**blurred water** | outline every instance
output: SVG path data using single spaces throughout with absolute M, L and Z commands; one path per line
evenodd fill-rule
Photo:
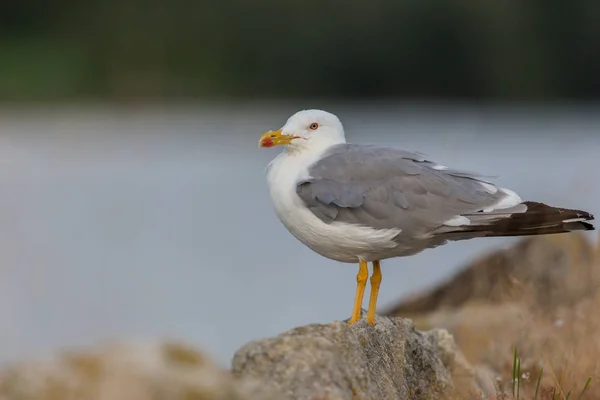
M 80 346 L 111 339 L 179 338 L 204 347 L 225 366 L 236 348 L 251 339 L 274 335 L 298 325 L 347 318 L 351 310 L 355 287 L 356 266 L 326 260 L 306 249 L 287 232 L 272 212 L 264 177 L 264 168 L 278 150 L 257 149 L 257 137 L 266 130 L 279 127 L 297 109 L 311 104 L 177 106 L 148 108 L 8 109 L 0 112 L 0 323 L 0 362 L 47 352 L 66 346 Z M 379 104 L 370 106 L 329 104 L 326 108 L 342 117 L 349 141 L 387 144 L 422 151 L 441 163 L 501 177 L 496 181 L 519 192 L 524 198 L 599 212 L 600 188 L 596 175 L 600 167 L 600 114 L 597 109 L 426 107 Z M 483 239 L 447 245 L 410 258 L 389 260 L 383 266 L 384 277 L 380 298 L 381 309 L 409 293 L 442 280 L 470 259 L 511 241 L 503 239 Z

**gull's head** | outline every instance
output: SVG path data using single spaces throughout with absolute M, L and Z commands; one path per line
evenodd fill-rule
M 338 117 L 328 112 L 320 110 L 304 110 L 296 113 L 290 117 L 282 128 L 276 131 L 270 131 L 263 134 L 259 141 L 259 147 L 271 147 L 281 145 L 287 146 L 289 150 L 316 150 L 326 148 L 332 145 L 345 142 L 344 129 Z

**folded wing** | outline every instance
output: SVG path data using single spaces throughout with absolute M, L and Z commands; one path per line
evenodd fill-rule
M 583 222 L 594 218 L 591 214 L 576 210 L 561 209 L 530 202 L 522 203 L 520 197 L 510 190 L 498 187 L 476 174 L 450 169 L 428 160 L 416 153 L 385 147 L 351 144 L 340 144 L 332 147 L 323 157 L 309 168 L 309 178 L 298 182 L 297 193 L 311 211 L 324 222 L 357 224 L 378 229 L 401 229 L 399 240 L 425 239 L 437 236 L 446 240 L 457 240 L 480 236 L 506 236 L 564 232 L 580 229 L 593 229 L 590 224 Z

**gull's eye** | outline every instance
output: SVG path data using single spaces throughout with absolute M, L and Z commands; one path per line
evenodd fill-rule
M 309 127 L 310 130 L 314 130 L 318 129 L 319 126 L 318 123 L 314 122 L 315 123 L 312 123 Z

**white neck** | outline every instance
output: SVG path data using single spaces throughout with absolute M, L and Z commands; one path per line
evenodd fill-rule
M 294 140 L 292 144 L 288 145 L 284 151 L 286 155 L 296 156 L 303 155 L 312 158 L 307 154 L 316 154 L 321 155 L 326 150 L 333 145 L 345 143 L 344 138 L 318 137 L 313 137 L 309 140 L 299 139 Z

